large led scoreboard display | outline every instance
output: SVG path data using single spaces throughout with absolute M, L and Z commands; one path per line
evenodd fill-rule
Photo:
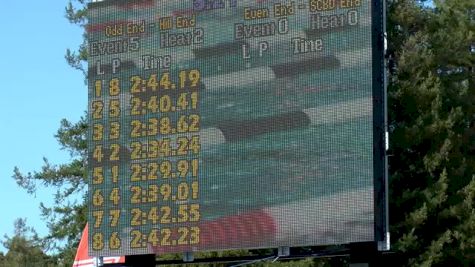
M 94 256 L 125 255 L 248 248 L 290 247 L 382 241 L 384 232 L 384 157 L 383 126 L 384 118 L 381 33 L 382 25 L 382 8 L 378 1 L 360 0 L 180 0 L 116 1 L 92 2 L 88 8 L 89 105 L 88 164 L 89 190 L 89 253 Z

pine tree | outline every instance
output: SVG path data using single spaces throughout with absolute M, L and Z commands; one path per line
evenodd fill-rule
M 475 225 L 473 203 L 475 194 L 474 187 L 474 144 L 475 92 L 473 76 L 474 55 L 469 48 L 474 42 L 474 25 L 470 18 L 470 10 L 475 10 L 475 2 L 467 0 L 454 0 L 435 3 L 435 8 L 425 7 L 419 2 L 403 0 L 391 2 L 389 29 L 392 55 L 395 63 L 392 68 L 389 90 L 391 142 L 390 173 L 391 171 L 390 200 L 391 231 L 395 249 L 403 255 L 401 265 L 416 266 L 467 266 L 473 261 L 474 249 Z
M 3 241 L 0 242 L 9 250 L 6 254 L 0 253 L 0 267 L 24 267 L 28 266 L 47 267 L 51 267 L 56 266 L 55 259 L 45 254 L 43 251 L 42 243 L 33 228 L 26 226 L 26 219 L 17 219 L 14 224 L 15 228 L 15 232 L 13 237 L 5 236 Z
M 475 77 L 474 72 L 475 58 L 475 2 L 471 0 L 445 0 L 428 5 L 424 1 L 408 0 L 390 0 L 388 8 L 388 35 L 390 47 L 389 103 L 390 153 L 390 230 L 392 234 L 393 248 L 397 254 L 394 266 L 468 266 L 475 261 L 475 156 Z M 74 124 L 64 119 L 56 136 L 62 147 L 71 153 L 70 163 L 57 166 L 49 163 L 46 159 L 41 171 L 23 174 L 16 167 L 14 177 L 19 185 L 33 193 L 37 184 L 58 188 L 54 207 L 42 207 L 44 217 L 48 222 L 50 232 L 45 240 L 49 247 L 56 247 L 66 266 L 71 262 L 80 234 L 86 222 L 86 201 L 73 202 L 71 197 L 85 192 L 86 133 L 87 123 L 84 118 Z M 66 6 L 66 17 L 72 23 L 85 27 L 85 0 L 76 0 Z M 66 50 L 66 59 L 72 67 L 84 72 L 87 56 L 85 40 L 76 51 Z M 323 266 L 321 261 L 308 260 L 298 263 L 302 266 Z M 277 264 L 283 266 L 295 266 L 296 262 Z M 8 255 L 0 256 L 0 265 Z M 327 265 L 337 264 L 335 260 Z
M 87 186 L 85 164 L 86 152 L 86 142 L 87 122 L 83 117 L 78 123 L 72 123 L 66 120 L 62 120 L 60 128 L 55 136 L 62 148 L 70 152 L 71 157 L 71 161 L 65 164 L 58 165 L 53 165 L 45 158 L 41 171 L 24 174 L 20 172 L 19 168 L 15 167 L 13 176 L 17 183 L 31 193 L 35 192 L 37 183 L 47 187 L 58 188 L 54 198 L 54 207 L 48 207 L 41 203 L 40 207 L 43 219 L 48 222 L 49 233 L 44 239 L 45 245 L 45 249 L 52 251 L 59 251 L 58 257 L 72 264 L 79 240 L 81 234 L 87 221 L 86 188 Z

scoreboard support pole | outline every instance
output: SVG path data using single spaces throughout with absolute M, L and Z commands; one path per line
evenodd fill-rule
M 192 262 L 194 261 L 194 257 L 193 252 L 184 252 L 183 255 L 183 262 L 188 263 Z
M 133 255 L 125 256 L 125 266 L 130 267 L 155 267 L 156 265 L 156 259 L 155 254 L 147 254 L 145 255 Z
M 286 257 L 290 256 L 290 247 L 284 246 L 283 247 L 279 247 L 278 250 L 278 257 Z

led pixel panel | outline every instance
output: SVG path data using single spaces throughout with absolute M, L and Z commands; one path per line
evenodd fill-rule
M 91 3 L 88 8 L 89 103 L 88 166 L 89 188 L 89 254 L 95 256 L 103 256 L 233 249 L 342 244 L 375 240 L 374 173 L 374 130 L 373 111 L 374 85 L 371 1 L 367 0 L 172 0 L 110 1 Z

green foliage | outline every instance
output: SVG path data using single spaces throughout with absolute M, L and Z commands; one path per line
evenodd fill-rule
M 266 266 L 283 267 L 312 267 L 347 266 L 347 259 L 335 258 L 320 259 L 314 258 L 308 258 L 297 260 L 278 261 L 272 249 L 263 249 L 259 250 L 234 250 L 222 251 L 200 252 L 194 254 L 196 260 L 201 258 L 206 259 L 229 257 L 261 256 L 258 259 L 241 262 L 227 263 L 213 263 L 201 264 L 193 263 L 189 264 L 167 265 L 159 265 L 162 266 L 191 267 L 208 266 L 212 267 L 241 266 L 268 267 Z M 160 256 L 157 260 L 161 261 L 172 260 L 178 260 L 182 259 L 182 254 L 166 254 Z
M 19 186 L 31 194 L 35 193 L 37 186 L 49 187 L 57 189 L 52 207 L 48 207 L 41 203 L 40 207 L 43 219 L 47 222 L 49 234 L 43 238 L 44 249 L 57 253 L 55 257 L 68 267 L 72 264 L 80 237 L 87 220 L 86 190 L 87 186 L 86 171 L 87 149 L 87 121 L 84 117 L 74 123 L 63 119 L 55 137 L 60 144 L 62 149 L 68 151 L 71 157 L 68 163 L 57 165 L 51 164 L 45 157 L 41 171 L 22 173 L 19 168 L 15 167 L 13 177 Z M 85 28 L 86 20 L 86 0 L 74 0 L 69 1 L 65 9 L 65 17 L 72 23 Z M 86 75 L 86 62 L 87 56 L 86 33 L 84 33 L 83 43 L 75 50 L 67 49 L 65 57 L 70 66 L 81 71 Z
M 398 254 L 392 266 L 470 266 L 475 260 L 475 78 L 474 72 L 475 54 L 468 49 L 475 44 L 475 2 L 471 0 L 447 0 L 434 2 L 435 8 L 424 6 L 424 1 L 408 0 L 391 0 L 388 4 L 388 31 L 390 58 L 389 95 L 390 163 L 390 219 L 393 247 Z M 43 217 L 48 222 L 49 234 L 45 239 L 27 238 L 21 231 L 4 242 L 9 251 L 6 255 L 0 253 L 0 266 L 17 266 L 33 259 L 52 260 L 43 254 L 42 249 L 55 248 L 58 254 L 54 256 L 66 266 L 71 264 L 82 230 L 86 222 L 86 202 L 84 196 L 87 182 L 85 177 L 87 120 L 83 118 L 75 124 L 63 119 L 56 136 L 63 149 L 70 152 L 71 162 L 55 166 L 45 159 L 41 171 L 24 174 L 16 167 L 13 176 L 19 185 L 32 194 L 38 185 L 57 188 L 54 207 L 41 206 Z M 320 260 L 307 259 L 300 261 L 278 262 L 274 263 L 267 261 L 255 262 L 252 266 L 346 266 L 345 259 L 332 259 Z M 87 74 L 85 70 L 87 55 L 85 38 L 76 50 L 67 50 L 65 57 L 70 66 Z M 71 23 L 85 27 L 85 0 L 69 1 L 65 10 L 67 18 Z M 201 252 L 196 257 L 211 257 L 249 255 L 248 251 Z M 166 255 L 161 259 L 178 259 L 180 255 Z M 222 264 L 215 264 L 211 266 L 225 266 Z
M 392 54 L 394 62 L 389 88 L 389 125 L 391 130 L 390 185 L 390 200 L 391 230 L 395 249 L 402 254 L 399 265 L 414 266 L 468 266 L 473 262 L 475 253 L 474 232 L 475 223 L 473 205 L 475 191 L 473 186 L 475 170 L 475 120 L 475 93 L 473 67 L 475 63 L 475 54 L 470 52 L 470 45 L 475 44 L 474 33 L 474 22 L 469 19 L 470 10 L 475 10 L 475 2 L 468 0 L 452 0 L 441 2 L 435 2 L 436 9 L 422 7 L 417 1 L 404 0 L 391 2 L 388 26 Z
M 80 45 L 76 51 L 68 49 L 66 51 L 65 58 L 68 64 L 72 67 L 80 71 L 84 74 L 86 83 L 87 79 L 86 63 L 87 57 L 87 43 L 86 32 L 84 31 L 83 37 L 83 41 Z M 73 1 L 69 1 L 65 9 L 65 16 L 69 22 L 77 25 L 84 28 L 86 23 L 86 12 L 87 12 L 85 0 L 75 0 Z
M 47 221 L 47 225 L 49 229 L 49 233 L 44 240 L 47 248 L 58 250 L 62 253 L 67 253 L 63 257 L 73 258 L 79 239 L 81 233 L 84 228 L 87 218 L 86 212 L 87 210 L 85 196 L 87 182 L 85 166 L 86 162 L 86 142 L 87 122 L 83 117 L 80 121 L 74 124 L 66 120 L 61 120 L 61 126 L 55 137 L 61 145 L 62 149 L 69 151 L 72 159 L 69 163 L 57 165 L 50 164 L 48 160 L 44 158 L 44 163 L 41 171 L 24 174 L 20 172 L 19 168 L 15 167 L 13 177 L 16 181 L 18 185 L 26 189 L 29 193 L 34 193 L 38 184 L 42 186 L 57 188 L 53 207 L 46 207 L 42 202 L 40 206 L 43 219 Z
M 13 237 L 5 236 L 2 243 L 8 250 L 7 254 L 0 253 L 0 267 L 22 267 L 27 266 L 50 267 L 56 266 L 55 259 L 47 255 L 43 251 L 42 243 L 32 228 L 26 226 L 26 219 L 17 219 L 14 224 L 15 228 L 15 232 Z

